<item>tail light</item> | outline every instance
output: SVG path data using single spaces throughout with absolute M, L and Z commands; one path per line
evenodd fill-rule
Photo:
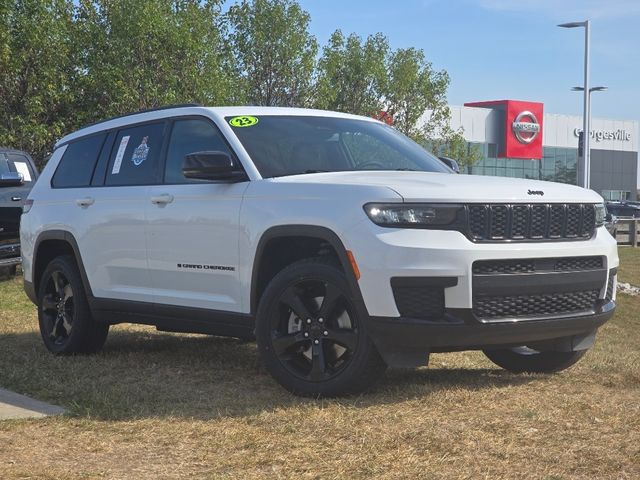
M 24 214 L 28 213 L 31 209 L 33 205 L 34 201 L 31 199 L 27 199 L 24 203 L 22 209 L 22 213 Z

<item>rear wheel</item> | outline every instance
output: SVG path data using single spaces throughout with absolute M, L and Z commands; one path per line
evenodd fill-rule
M 41 278 L 38 295 L 38 316 L 41 335 L 46 346 L 53 354 L 93 353 L 101 349 L 107 337 L 109 325 L 95 322 L 91 314 L 80 275 L 74 258 L 68 254 L 56 258 L 49 263 Z
M 587 350 L 562 352 L 558 351 L 538 351 L 524 346 L 507 349 L 484 350 L 485 355 L 495 364 L 509 371 L 516 373 L 550 373 L 565 370 L 580 360 Z
M 319 259 L 299 261 L 287 267 L 272 280 L 261 299 L 258 309 L 256 335 L 260 354 L 266 368 L 281 385 L 296 394 L 310 396 L 336 396 L 354 393 L 364 390 L 376 380 L 386 367 L 367 334 L 366 326 L 356 309 L 344 274 L 338 268 Z

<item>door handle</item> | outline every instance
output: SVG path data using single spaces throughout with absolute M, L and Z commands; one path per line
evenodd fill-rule
M 76 199 L 75 201 L 76 205 L 80 207 L 87 207 L 93 205 L 95 201 L 93 198 L 89 197 L 84 197 L 86 198 Z
M 160 205 L 164 205 L 172 202 L 174 199 L 173 195 L 167 194 L 162 194 L 160 195 L 151 197 L 151 201 L 153 204 Z
M 11 200 L 14 201 L 21 201 L 22 199 L 22 197 L 16 196 L 12 196 Z

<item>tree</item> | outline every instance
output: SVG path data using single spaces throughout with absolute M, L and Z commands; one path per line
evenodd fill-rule
M 227 14 L 231 29 L 230 40 L 234 50 L 240 79 L 235 85 L 241 86 L 247 103 L 256 105 L 275 106 L 308 106 L 317 50 L 317 41 L 308 31 L 310 16 L 297 2 L 290 0 L 244 0 L 239 4 L 231 6 Z
M 387 77 L 386 61 L 389 51 L 388 39 L 380 33 L 368 37 L 364 43 L 358 35 L 352 34 L 345 38 L 341 31 L 337 30 L 332 35 L 327 46 L 323 50 L 323 54 L 319 62 L 315 92 L 315 107 L 320 108 L 370 116 L 379 112 L 382 107 L 382 97 Z
M 77 38 L 81 53 L 79 110 L 85 113 L 85 122 L 118 114 L 177 103 L 227 104 L 237 100 L 234 96 L 234 78 L 226 73 L 233 68 L 230 52 L 223 38 L 224 26 L 218 0 L 81 0 L 77 15 Z
M 449 126 L 450 112 L 446 102 L 446 93 L 450 78 L 445 70 L 435 71 L 430 63 L 426 61 L 424 51 L 412 48 L 390 51 L 388 39 L 381 33 L 369 36 L 364 42 L 355 33 L 346 37 L 338 30 L 332 34 L 319 62 L 315 90 L 314 107 L 369 116 L 373 116 L 382 111 L 391 116 L 395 128 L 436 152 L 459 160 L 461 167 L 473 164 L 481 157 L 479 150 L 465 142 L 462 130 L 454 131 Z
M 73 114 L 74 80 L 76 76 L 72 39 L 73 9 L 71 2 L 56 0 L 45 2 L 38 0 L 1 0 L 0 5 L 0 82 L 0 145 L 21 149 L 30 152 L 40 167 L 44 164 L 44 159 L 56 139 L 76 125 Z
M 454 131 L 448 124 L 445 127 L 440 129 L 435 135 L 432 133 L 430 138 L 425 137 L 422 142 L 428 148 L 438 155 L 448 157 L 456 160 L 462 170 L 471 166 L 482 158 L 482 153 L 478 146 L 469 144 L 464 137 L 462 128 Z
M 449 83 L 449 77 L 446 71 L 434 71 L 431 64 L 425 60 L 424 51 L 412 48 L 395 50 L 390 56 L 387 63 L 388 79 L 384 96 L 387 111 L 393 115 L 394 126 L 404 134 L 415 139 L 429 138 L 433 132 L 447 122 L 449 118 L 449 113 L 446 102 L 446 93 Z M 423 125 L 418 122 L 428 109 L 431 113 L 429 121 Z

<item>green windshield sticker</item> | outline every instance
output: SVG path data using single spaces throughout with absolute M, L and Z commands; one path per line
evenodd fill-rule
M 253 116 L 238 116 L 232 118 L 229 122 L 230 125 L 234 127 L 249 127 L 254 125 L 258 123 L 258 118 Z

